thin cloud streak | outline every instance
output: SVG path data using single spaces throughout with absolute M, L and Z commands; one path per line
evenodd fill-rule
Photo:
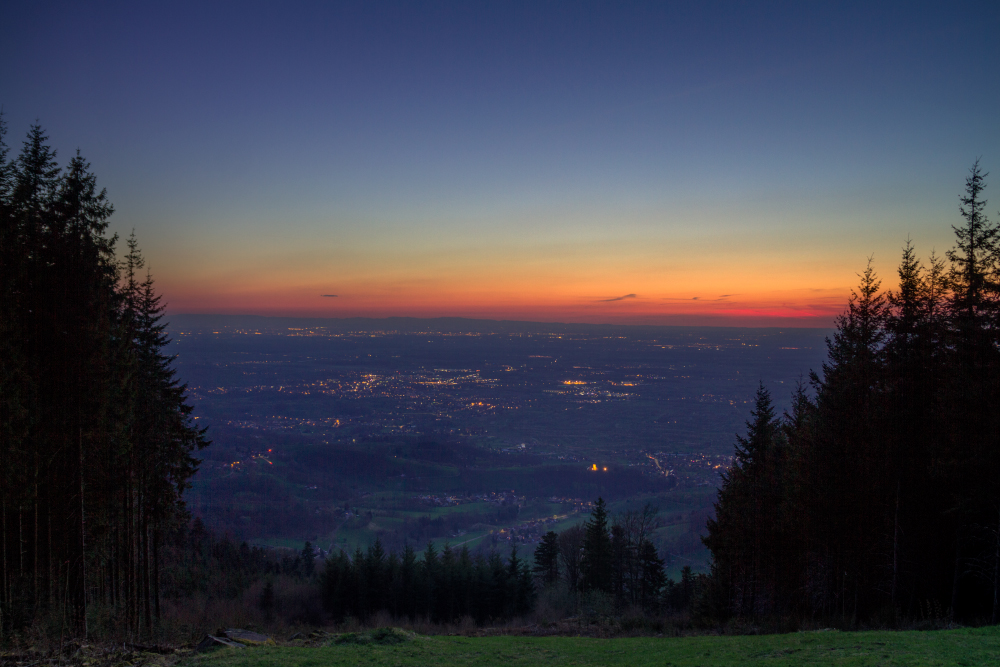
M 723 301 L 732 296 L 737 296 L 735 295 L 720 295 L 720 297 L 712 299 L 707 299 L 697 296 L 688 298 L 666 297 L 662 298 L 663 301 L 680 301 L 684 302 L 689 301 L 714 302 Z
M 618 297 L 607 299 L 602 299 L 598 302 L 611 302 L 620 301 L 628 299 L 633 299 L 637 298 L 637 294 L 631 293 L 633 294 L 628 294 Z

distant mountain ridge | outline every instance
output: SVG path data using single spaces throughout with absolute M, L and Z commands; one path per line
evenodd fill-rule
M 170 330 L 227 328 L 244 329 L 257 329 L 322 328 L 339 332 L 360 331 L 394 331 L 402 333 L 431 332 L 510 333 L 589 333 L 602 332 L 611 333 L 650 334 L 662 331 L 677 334 L 688 332 L 709 331 L 720 333 L 726 330 L 743 331 L 750 329 L 760 332 L 797 330 L 818 331 L 826 329 L 817 327 L 743 327 L 600 324 L 481 319 L 458 317 L 419 318 L 411 317 L 363 318 L 331 318 L 212 314 L 176 314 L 165 317 Z

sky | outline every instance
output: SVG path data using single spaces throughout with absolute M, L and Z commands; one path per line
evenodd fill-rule
M 975 159 L 1000 176 L 1000 3 L 534 2 L 10 3 L 0 24 L 0 98 L 15 153 L 30 123 L 40 122 L 64 162 L 79 148 L 116 207 L 111 229 L 125 237 L 134 229 L 170 313 L 226 313 L 334 317 L 439 316 L 631 324 L 831 327 L 869 259 L 890 289 L 903 244 L 910 238 L 921 256 L 951 248 L 964 178 Z M 1000 193 L 987 209 L 997 219 Z

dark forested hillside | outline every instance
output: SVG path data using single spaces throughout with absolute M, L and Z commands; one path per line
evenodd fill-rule
M 960 208 L 962 223 L 954 227 L 957 242 L 944 260 L 933 255 L 923 264 L 908 242 L 898 270 L 898 287 L 883 294 L 879 278 L 869 266 L 828 344 L 829 359 L 794 396 L 792 411 L 778 418 L 768 391 L 762 385 L 744 437 L 738 440 L 735 463 L 725 479 L 705 543 L 713 552 L 712 586 L 704 602 L 715 617 L 761 618 L 783 616 L 838 618 L 848 622 L 892 622 L 899 618 L 943 617 L 967 621 L 1000 621 L 1000 328 L 1000 250 L 997 226 L 985 216 L 985 175 L 976 162 L 969 175 Z
M 122 262 L 115 257 L 116 238 L 105 235 L 113 208 L 79 153 L 61 168 L 40 126 L 31 127 L 19 156 L 10 160 L 0 124 L 0 435 L 0 630 L 5 633 L 44 618 L 71 634 L 87 634 L 88 617 L 100 611 L 126 633 L 149 627 L 160 611 L 158 586 L 161 548 L 166 532 L 186 518 L 180 496 L 197 464 L 191 453 L 205 444 L 202 433 L 191 424 L 185 397 L 162 350 L 168 341 L 159 322 L 162 308 L 133 235 Z

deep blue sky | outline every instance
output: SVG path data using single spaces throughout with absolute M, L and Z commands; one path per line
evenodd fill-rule
M 976 156 L 1000 175 L 1000 3 L 449 3 L 30 3 L 5 6 L 0 27 L 0 95 L 15 148 L 30 122 L 39 119 L 64 158 L 80 147 L 118 208 L 113 225 L 122 232 L 135 227 L 166 295 L 176 310 L 329 314 L 462 314 L 601 321 L 679 321 L 675 317 L 781 317 L 795 311 L 823 326 L 869 254 L 888 281 L 908 234 L 922 253 L 948 248 L 964 174 Z M 683 300 L 738 292 L 750 296 L 714 311 L 693 311 Z

